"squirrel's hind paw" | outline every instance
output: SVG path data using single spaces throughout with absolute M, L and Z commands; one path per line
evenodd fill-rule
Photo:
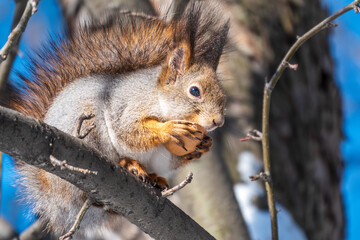
M 145 166 L 138 161 L 129 159 L 128 158 L 124 158 L 120 160 L 119 164 L 130 172 L 132 173 L 144 182 L 149 183 L 151 183 L 151 180 L 149 175 L 145 169 Z
M 167 190 L 169 187 L 168 182 L 165 178 L 161 177 L 154 173 L 150 174 L 149 175 L 151 184 L 155 187 L 156 187 L 162 190 Z
M 165 190 L 169 188 L 169 187 L 168 183 L 166 179 L 157 175 L 156 173 L 148 174 L 146 170 L 145 171 L 145 166 L 138 161 L 126 158 L 123 158 L 119 163 L 120 165 L 136 176 L 141 180 L 146 183 L 150 184 L 155 187 L 160 188 L 158 189 Z

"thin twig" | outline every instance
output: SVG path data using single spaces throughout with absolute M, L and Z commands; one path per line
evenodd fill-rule
M 240 141 L 246 141 L 250 140 L 261 141 L 262 139 L 262 133 L 260 131 L 256 130 L 253 130 L 249 132 L 246 136 L 246 137 L 240 139 Z
M 298 64 L 292 64 L 288 62 L 283 62 L 283 65 L 286 67 L 295 71 L 298 69 Z
M 36 13 L 38 11 L 37 7 L 40 0 L 29 0 L 30 3 L 32 7 L 32 14 Z
M 358 14 L 360 11 L 360 5 L 359 7 L 360 2 L 358 1 L 354 1 L 353 4 L 354 2 L 353 6 L 355 14 Z
M 264 89 L 263 105 L 262 120 L 262 130 L 263 136 L 262 141 L 264 166 L 265 174 L 269 177 L 269 181 L 265 181 L 265 185 L 267 194 L 269 208 L 271 221 L 272 239 L 277 240 L 278 238 L 277 211 L 275 205 L 273 190 L 270 171 L 271 171 L 270 155 L 269 146 L 269 119 L 270 103 L 271 95 L 272 91 L 276 85 L 284 70 L 289 66 L 289 62 L 295 53 L 300 47 L 306 41 L 322 30 L 330 26 L 332 21 L 352 9 L 354 9 L 356 13 L 359 12 L 359 8 L 360 0 L 356 0 L 351 3 L 330 16 L 312 28 L 302 36 L 297 38 L 297 40 L 290 49 L 285 56 L 279 65 L 276 71 L 270 80 L 271 81 L 266 81 Z
M 63 170 L 68 169 L 68 170 L 80 172 L 84 174 L 92 174 L 97 175 L 98 173 L 97 171 L 93 171 L 86 169 L 76 167 L 70 166 L 72 165 L 67 164 L 66 160 L 61 161 L 56 158 L 52 155 L 50 155 L 50 160 L 53 166 L 59 166 L 61 170 Z
M 256 181 L 260 179 L 264 181 L 265 182 L 270 182 L 271 180 L 269 175 L 263 172 L 260 172 L 260 173 L 253 176 L 249 176 L 250 180 L 252 181 Z
M 59 240 L 72 239 L 73 234 L 74 234 L 79 227 L 82 220 L 89 207 L 91 206 L 92 202 L 90 199 L 91 198 L 87 198 L 77 216 L 75 221 L 73 225 L 69 231 L 69 232 L 63 235 L 59 238 Z
M 193 178 L 193 174 L 191 171 L 186 178 L 186 179 L 176 186 L 168 190 L 162 192 L 162 197 L 167 197 L 172 195 L 176 192 L 180 190 L 186 186 L 187 184 L 191 183 L 191 182 Z

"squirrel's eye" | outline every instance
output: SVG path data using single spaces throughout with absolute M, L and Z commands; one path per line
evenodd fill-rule
M 200 91 L 198 87 L 193 86 L 193 87 L 190 88 L 190 94 L 196 97 L 200 97 Z

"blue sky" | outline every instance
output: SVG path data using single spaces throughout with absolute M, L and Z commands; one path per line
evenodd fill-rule
M 360 212 L 360 127 L 360 33 L 360 14 L 354 14 L 353 10 L 334 21 L 340 26 L 333 30 L 331 41 L 331 50 L 336 63 L 336 68 L 334 69 L 335 77 L 341 91 L 343 100 L 344 126 L 343 126 L 345 137 L 342 147 L 342 151 L 345 163 L 345 168 L 342 187 L 343 189 L 344 202 L 346 213 L 347 226 L 346 233 L 347 239 L 355 240 L 360 238 L 360 222 L 357 217 Z M 353 1 L 333 0 L 325 0 L 329 7 L 330 13 Z
M 360 239 L 360 221 L 358 221 L 358 215 L 360 211 L 360 160 L 358 156 L 360 156 L 360 76 L 360 14 L 355 15 L 353 11 L 341 17 L 335 21 L 339 26 L 333 30 L 331 37 L 331 50 L 335 60 L 336 64 L 334 71 L 336 80 L 342 93 L 343 101 L 345 138 L 342 147 L 343 154 L 346 165 L 344 175 L 342 188 L 344 195 L 344 200 L 346 212 L 347 226 L 346 232 L 348 240 Z M 34 49 L 39 48 L 40 44 L 51 34 L 62 32 L 63 26 L 60 16 L 60 11 L 55 0 L 41 0 L 39 6 L 39 10 L 30 20 L 29 25 L 25 32 L 20 47 L 20 49 L 25 57 L 27 54 L 25 49 Z M 0 0 L 0 47 L 5 43 L 11 25 L 11 21 L 15 4 L 13 0 Z M 324 0 L 324 2 L 329 8 L 330 12 L 334 12 L 352 1 L 338 0 Z M 4 191 L 4 182 L 10 187 L 10 183 L 14 181 L 11 177 L 11 163 L 8 158 L 5 158 L 6 170 L 3 174 L 2 191 Z M 27 58 L 23 57 L 16 60 L 14 68 L 18 71 L 24 72 L 24 67 Z M 9 210 L 5 201 L 5 196 L 3 193 L 1 201 L 2 215 L 5 209 Z M 26 224 L 17 227 L 18 232 L 27 227 Z M 14 189 L 9 187 L 7 195 L 14 194 Z M 14 223 L 17 219 L 13 217 L 10 221 Z

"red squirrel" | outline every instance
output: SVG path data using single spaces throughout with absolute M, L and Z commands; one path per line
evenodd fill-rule
M 189 5 L 181 16 L 168 22 L 163 18 L 150 18 L 128 15 L 112 17 L 102 23 L 92 23 L 76 32 L 68 35 L 59 40 L 54 40 L 31 61 L 28 67 L 31 77 L 20 76 L 24 83 L 24 87 L 8 86 L 8 96 L 2 104 L 29 116 L 39 119 L 69 134 L 76 132 L 76 123 L 81 114 L 93 114 L 94 118 L 84 121 L 84 127 L 94 124 L 96 127 L 82 140 L 106 156 L 112 163 L 121 165 L 142 179 L 162 189 L 167 188 L 168 183 L 163 177 L 180 167 L 198 158 L 211 148 L 211 138 L 206 133 L 224 125 L 224 110 L 226 99 L 220 84 L 216 70 L 226 42 L 229 28 L 229 22 L 204 4 L 196 2 Z M 87 195 L 74 186 L 54 175 L 21 162 L 19 167 L 27 198 L 34 203 L 34 211 L 49 222 L 49 227 L 57 237 L 68 232 Z M 74 237 L 78 239 L 101 235 L 109 225 L 109 221 L 119 221 L 119 218 L 94 205 L 88 211 Z

